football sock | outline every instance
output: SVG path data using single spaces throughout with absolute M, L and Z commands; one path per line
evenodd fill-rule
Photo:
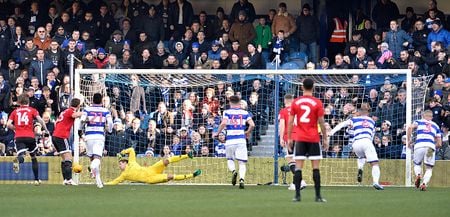
M 300 191 L 301 184 L 302 178 L 302 170 L 300 169 L 296 169 L 296 171 L 294 173 L 294 182 L 296 193 L 299 193 Z
M 379 165 L 376 165 L 372 166 L 372 174 L 373 182 L 374 184 L 378 184 L 379 182 L 380 174 L 380 170 Z
M 19 164 L 20 164 L 24 163 L 24 159 L 23 155 L 21 155 L 17 156 L 17 157 Z
M 423 182 L 426 186 L 427 185 L 431 178 L 432 174 L 432 170 L 431 168 L 427 168 L 425 171 L 423 178 Z
M 93 159 L 91 162 L 90 167 L 93 172 L 97 181 L 98 178 L 100 181 L 100 160 L 98 159 Z
M 229 171 L 235 171 L 235 164 L 233 160 L 227 160 L 227 164 Z
M 418 175 L 422 174 L 422 169 L 421 165 L 414 165 L 414 172 L 416 176 L 420 176 Z
M 65 170 L 65 161 L 61 161 L 61 173 L 63 177 L 64 180 L 67 180 Z
M 316 196 L 316 198 L 321 198 L 320 189 L 321 185 L 320 180 L 320 173 L 319 169 L 313 169 L 313 177 L 315 190 Z
M 295 171 L 295 163 L 289 163 L 289 168 L 290 170 L 294 175 Z
M 177 162 L 181 160 L 189 158 L 188 157 L 188 155 L 181 155 L 177 156 L 173 156 L 168 158 L 169 162 L 170 163 Z
M 364 166 L 366 159 L 364 158 L 358 158 L 357 161 L 357 165 L 358 169 L 361 169 L 362 170 Z
M 68 180 L 72 179 L 72 162 L 73 161 L 67 160 L 65 161 L 64 162 L 64 168 L 63 173 L 66 175 L 64 175 L 66 180 Z
M 239 173 L 240 179 L 245 179 L 246 171 L 246 163 L 244 162 L 239 161 Z
M 187 174 L 185 175 L 174 175 L 174 180 L 183 180 L 191 178 L 193 178 L 193 174 Z
M 37 157 L 33 157 L 31 158 L 32 164 L 32 169 L 35 179 L 35 180 L 39 180 L 38 162 L 36 158 Z

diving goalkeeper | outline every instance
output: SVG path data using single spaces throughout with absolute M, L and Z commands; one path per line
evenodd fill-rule
M 193 173 L 184 175 L 162 174 L 164 170 L 168 164 L 189 158 L 193 158 L 192 152 L 185 155 L 174 156 L 166 159 L 163 159 L 148 167 L 143 167 L 139 165 L 136 161 L 136 156 L 135 152 L 133 148 L 129 148 L 125 150 L 123 150 L 118 154 L 119 160 L 119 167 L 122 172 L 119 177 L 105 184 L 107 185 L 116 185 L 126 180 L 129 181 L 146 183 L 151 184 L 155 184 L 160 183 L 167 182 L 171 180 L 183 180 L 195 177 L 201 174 L 202 171 L 199 169 Z

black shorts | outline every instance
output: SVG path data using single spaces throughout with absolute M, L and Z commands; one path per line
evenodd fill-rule
M 15 139 L 15 145 L 17 153 L 18 154 L 22 153 L 23 152 L 30 151 L 28 152 L 33 153 L 38 150 L 35 138 L 27 137 L 20 137 Z
M 71 148 L 69 144 L 68 139 L 65 139 L 53 136 L 52 138 L 52 142 L 58 153 L 60 154 L 68 152 L 71 152 Z
M 294 159 L 297 160 L 303 160 L 309 158 L 307 159 L 314 160 L 318 160 L 322 159 L 322 157 L 321 148 L 319 143 L 301 142 L 295 141 L 294 146 Z

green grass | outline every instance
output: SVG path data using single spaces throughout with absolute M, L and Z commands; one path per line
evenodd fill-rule
M 314 191 L 312 185 L 302 192 L 302 201 L 298 203 L 291 202 L 293 191 L 289 191 L 283 186 L 248 186 L 243 190 L 230 186 L 205 186 L 133 185 L 109 186 L 98 190 L 94 185 L 76 186 L 46 185 L 37 186 L 27 185 L 0 185 L 0 216 L 4 217 L 17 216 L 40 216 L 51 217 L 55 216 L 97 217 L 106 216 L 111 217 L 118 216 L 122 217 L 145 216 L 157 217 L 212 216 L 216 217 L 245 216 L 271 217 L 292 215 L 310 217 L 330 216 L 337 217 L 344 216 L 348 217 L 355 216 L 367 217 L 371 216 L 384 217 L 392 216 L 419 217 L 429 216 L 438 217 L 450 216 L 450 188 L 431 188 L 424 193 L 411 188 L 399 188 L 389 187 L 382 191 L 377 191 L 370 187 L 322 187 L 322 193 L 329 203 L 321 204 L 314 202 Z

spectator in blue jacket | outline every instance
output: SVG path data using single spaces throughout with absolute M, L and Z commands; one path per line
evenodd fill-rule
M 390 31 L 387 33 L 385 41 L 388 43 L 389 47 L 392 52 L 395 59 L 399 59 L 401 50 L 404 50 L 404 47 L 408 47 L 413 41 L 413 40 L 410 35 L 409 35 L 403 30 L 399 28 L 398 21 L 396 20 L 391 20 L 390 25 Z
M 432 31 L 429 33 L 427 41 L 428 48 L 431 52 L 432 44 L 432 43 L 439 42 L 441 42 L 443 46 L 443 48 L 447 48 L 450 44 L 450 32 L 443 28 L 442 22 L 439 20 L 435 20 L 432 24 Z

